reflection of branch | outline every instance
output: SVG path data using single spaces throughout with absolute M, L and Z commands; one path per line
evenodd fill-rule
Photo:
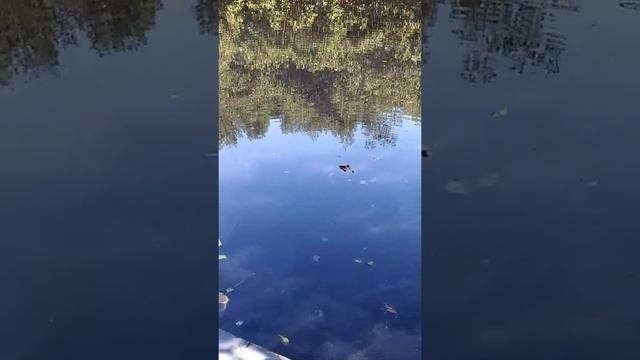
M 465 57 L 462 77 L 470 82 L 489 82 L 498 75 L 492 64 L 496 63 L 494 56 L 502 56 L 512 61 L 510 69 L 522 74 L 529 65 L 532 69 L 541 68 L 548 74 L 559 74 L 559 57 L 566 47 L 565 37 L 555 32 L 551 25 L 554 20 L 553 13 L 548 12 L 551 8 L 572 11 L 579 11 L 578 1 L 572 0 L 547 1 L 543 0 L 535 2 L 516 0 L 506 2 L 493 0 L 452 0 L 451 5 L 451 18 L 461 21 L 461 28 L 452 31 L 460 40 L 467 43 L 469 50 Z

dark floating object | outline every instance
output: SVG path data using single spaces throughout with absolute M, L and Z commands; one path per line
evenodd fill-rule
M 422 157 L 429 157 L 430 155 L 430 154 L 429 150 L 425 147 L 423 147 L 421 151 Z
M 351 168 L 349 164 L 341 164 L 337 166 L 344 172 L 351 171 L 353 173 L 355 173 L 355 170 Z

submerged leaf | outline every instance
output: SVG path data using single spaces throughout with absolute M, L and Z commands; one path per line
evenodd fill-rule
M 461 180 L 457 179 L 453 179 L 452 181 L 448 182 L 446 186 L 446 190 L 451 193 L 458 194 L 465 194 L 469 191 L 467 187 Z
M 480 186 L 487 187 L 495 185 L 499 183 L 500 182 L 500 178 L 499 174 L 490 174 L 482 177 L 478 181 Z
M 288 338 L 282 335 L 278 334 L 278 336 L 280 340 L 280 341 L 284 346 L 288 346 L 290 341 L 289 340 Z
M 494 118 L 502 117 L 506 117 L 508 114 L 508 109 L 506 106 L 504 107 L 498 111 L 496 112 L 494 112 L 490 115 Z

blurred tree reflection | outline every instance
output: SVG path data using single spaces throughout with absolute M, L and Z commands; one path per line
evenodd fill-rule
M 154 25 L 157 10 L 161 7 L 160 0 L 2 0 L 0 4 L 0 84 L 8 85 L 16 75 L 25 74 L 29 77 L 37 77 L 41 72 L 57 70 L 60 47 L 77 44 L 78 32 L 84 32 L 93 49 L 100 55 L 116 52 L 134 50 L 146 43 L 146 34 Z
M 460 27 L 454 30 L 454 34 L 466 47 L 463 64 L 462 78 L 472 83 L 484 83 L 493 80 L 498 74 L 497 66 L 505 59 L 508 63 L 508 68 L 521 74 L 541 70 L 547 75 L 559 74 L 560 68 L 560 56 L 566 47 L 566 37 L 558 33 L 554 27 L 556 11 L 566 11 L 577 12 L 580 8 L 580 0 L 513 0 L 509 1 L 491 0 L 454 0 L 441 2 L 451 8 L 450 18 L 459 21 Z

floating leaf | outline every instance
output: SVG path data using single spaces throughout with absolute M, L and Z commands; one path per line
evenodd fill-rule
M 219 254 L 218 259 L 221 260 L 227 259 L 227 256 L 223 254 Z
M 371 260 L 367 262 L 368 267 L 369 266 L 373 266 L 374 262 L 375 261 Z
M 222 244 L 221 240 L 219 238 L 218 243 L 219 248 Z
M 315 255 L 314 254 L 313 259 L 315 262 L 319 262 L 320 257 L 319 255 Z
M 361 259 L 355 259 L 354 262 L 360 264 L 364 263 L 363 262 L 363 260 Z
M 282 335 L 278 334 L 278 336 L 280 340 L 280 341 L 284 346 L 288 346 L 290 341 L 289 340 L 288 338 Z
M 398 313 L 396 309 L 391 305 L 387 303 L 383 303 L 383 307 L 382 310 L 389 313 L 396 315 L 398 315 Z
M 229 302 L 229 298 L 224 293 L 220 292 L 219 293 L 219 304 L 227 304 Z
M 353 170 L 349 164 L 341 164 L 337 166 L 344 172 L 345 172 L 349 171 L 353 173 L 355 172 L 354 168 Z
M 234 291 L 235 291 L 235 289 L 230 287 L 231 288 L 226 288 L 225 291 L 226 294 L 230 293 Z
M 241 326 L 243 325 L 243 321 L 241 320 L 238 321 L 234 324 L 237 326 Z

